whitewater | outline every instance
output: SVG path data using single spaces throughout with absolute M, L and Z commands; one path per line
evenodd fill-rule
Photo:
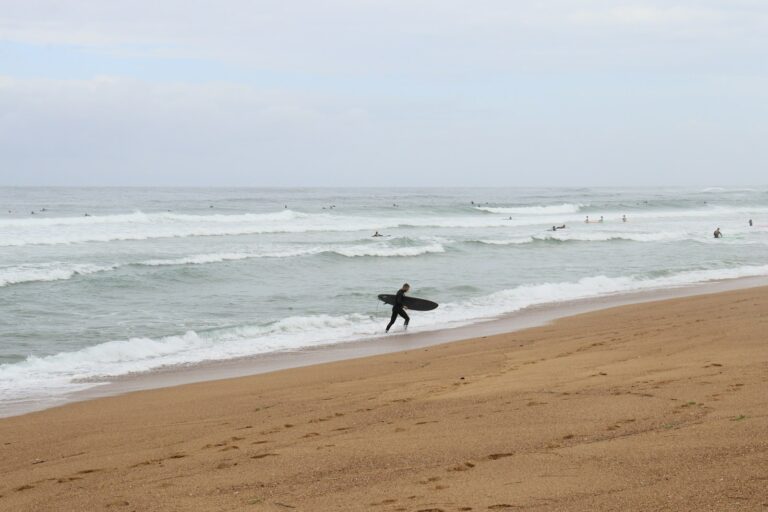
M 434 312 L 414 312 L 409 335 L 472 324 L 538 306 L 645 290 L 672 288 L 725 279 L 768 276 L 768 189 L 714 187 L 698 189 L 146 189 L 0 188 L 0 411 L 22 402 L 57 403 L 76 391 L 102 385 L 120 376 L 179 366 L 283 352 L 381 337 L 390 312 L 376 301 L 377 293 L 393 293 L 405 280 L 412 284 L 412 294 L 441 303 Z M 726 237 L 714 240 L 711 232 L 719 226 Z

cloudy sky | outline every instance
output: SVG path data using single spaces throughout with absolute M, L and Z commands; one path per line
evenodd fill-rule
M 1 0 L 0 5 L 0 185 L 248 185 L 252 186 L 381 185 L 671 185 L 766 184 L 768 171 L 768 8 L 766 0 L 536 0 L 131 0 Z

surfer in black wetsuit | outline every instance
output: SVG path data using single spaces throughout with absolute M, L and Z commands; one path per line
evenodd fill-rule
M 404 295 L 410 288 L 409 284 L 406 282 L 396 294 L 396 297 L 393 305 L 391 319 L 386 328 L 387 333 L 391 327 L 395 322 L 398 315 L 403 317 L 405 321 L 405 327 L 406 331 L 410 318 L 405 312 L 405 307 L 403 303 Z

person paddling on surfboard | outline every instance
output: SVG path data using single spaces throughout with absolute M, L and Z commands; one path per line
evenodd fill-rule
M 406 282 L 397 293 L 395 299 L 392 309 L 392 313 L 390 321 L 386 328 L 387 333 L 396 320 L 398 315 L 402 316 L 405 321 L 404 328 L 407 329 L 410 318 L 405 312 L 405 307 L 403 303 L 404 295 L 410 289 L 410 285 Z

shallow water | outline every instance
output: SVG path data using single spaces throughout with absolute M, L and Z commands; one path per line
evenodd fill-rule
M 3 188 L 0 197 L 0 402 L 48 398 L 93 385 L 83 379 L 149 370 L 160 366 L 230 358 L 382 335 L 390 310 L 376 302 L 377 293 L 393 293 L 405 280 L 412 284 L 411 294 L 442 303 L 434 312 L 412 314 L 412 331 L 458 325 L 515 311 L 527 306 L 636 290 L 670 287 L 715 279 L 768 274 L 768 189 L 408 189 L 87 189 Z M 715 240 L 711 235 L 720 226 L 726 238 Z M 375 229 L 388 236 L 372 239 Z M 567 228 L 553 232 L 550 227 L 563 224 Z M 604 222 L 584 223 L 585 216 Z

